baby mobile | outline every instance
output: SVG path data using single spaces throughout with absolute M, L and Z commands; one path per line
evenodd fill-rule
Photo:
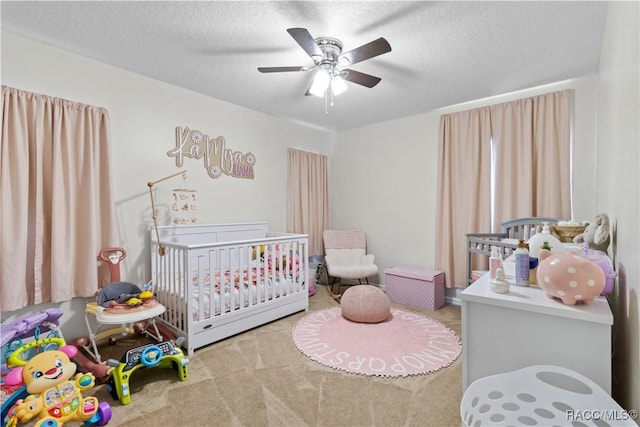
M 197 210 L 196 190 L 190 189 L 173 189 L 172 215 L 174 224 L 197 223 L 196 209 Z M 162 178 L 155 181 L 149 181 L 147 184 L 151 202 L 151 209 L 153 224 L 158 244 L 158 252 L 161 257 L 165 254 L 165 247 L 161 245 L 158 227 L 153 188 L 156 184 L 180 175 L 186 180 L 187 171 L 185 170 Z

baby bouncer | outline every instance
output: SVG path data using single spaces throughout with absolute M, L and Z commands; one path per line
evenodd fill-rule
M 98 342 L 106 338 L 112 339 L 112 336 L 137 333 L 147 335 L 161 343 L 163 339 L 156 324 L 156 317 L 165 312 L 165 307 L 156 301 L 151 291 L 147 287 L 143 290 L 133 284 L 120 281 L 120 264 L 126 257 L 126 251 L 122 248 L 107 248 L 100 251 L 98 258 L 109 265 L 111 283 L 103 288 L 97 297 L 97 301 L 88 303 L 85 309 L 85 319 L 89 333 L 88 342 L 81 346 L 100 364 L 101 356 L 98 350 Z

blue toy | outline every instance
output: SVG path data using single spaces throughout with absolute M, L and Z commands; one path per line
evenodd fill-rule
M 156 344 L 150 344 L 128 350 L 119 362 L 113 359 L 108 360 L 107 364 L 115 368 L 110 372 L 110 376 L 107 388 L 113 398 L 118 400 L 125 405 L 130 403 L 131 398 L 129 384 L 130 378 L 133 373 L 140 368 L 145 367 L 172 367 L 177 371 L 181 381 L 186 381 L 188 373 L 187 369 L 188 361 L 180 348 L 181 343 L 185 341 L 182 337 L 177 340 L 175 346 L 171 341 L 167 341 Z

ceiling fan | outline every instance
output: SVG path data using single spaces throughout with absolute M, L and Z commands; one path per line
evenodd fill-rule
M 347 89 L 345 80 L 354 83 L 371 88 L 380 82 L 381 78 L 354 70 L 344 68 L 391 51 L 391 47 L 387 40 L 381 37 L 352 50 L 342 53 L 343 44 L 340 40 L 328 37 L 313 38 L 306 28 L 289 28 L 287 31 L 293 38 L 314 61 L 314 66 L 259 67 L 258 71 L 264 73 L 305 71 L 318 70 L 312 84 L 304 95 L 325 96 L 327 90 L 331 89 L 332 95 L 337 95 Z

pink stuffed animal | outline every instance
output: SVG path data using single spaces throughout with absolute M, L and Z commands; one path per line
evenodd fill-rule
M 299 271 L 299 261 L 297 253 L 287 248 L 282 248 L 281 245 L 275 245 L 272 254 L 270 254 L 267 260 L 267 267 L 269 271 L 279 270 L 281 266 L 286 271 L 294 275 L 297 275 Z

